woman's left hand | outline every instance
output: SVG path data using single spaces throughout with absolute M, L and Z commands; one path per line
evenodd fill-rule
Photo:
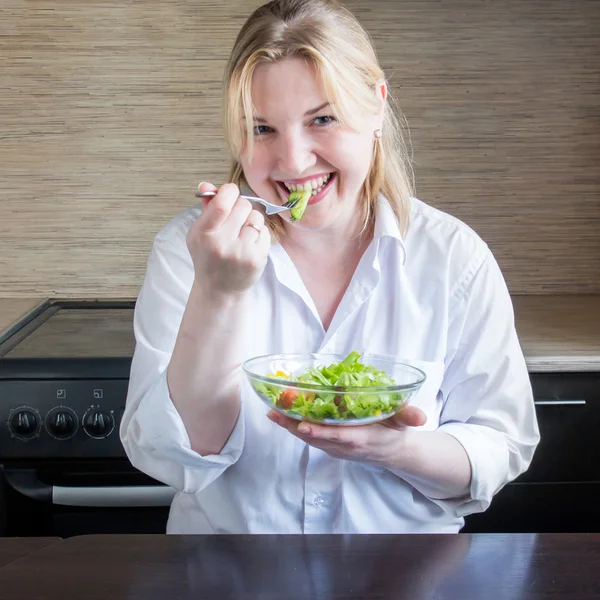
M 394 466 L 411 427 L 424 425 L 426 421 L 426 414 L 418 408 L 413 406 L 408 406 L 397 414 L 383 421 L 367 425 L 355 426 L 330 426 L 297 421 L 280 414 L 272 410 L 267 414 L 268 418 L 311 446 L 321 449 L 333 457 L 343 459 L 371 463 L 386 467 Z

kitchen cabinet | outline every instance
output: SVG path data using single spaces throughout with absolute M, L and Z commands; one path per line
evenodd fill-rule
M 531 378 L 540 430 L 541 438 L 529 470 L 499 492 L 486 512 L 467 517 L 463 532 L 600 532 L 600 435 L 600 376 L 600 372 L 532 373 Z

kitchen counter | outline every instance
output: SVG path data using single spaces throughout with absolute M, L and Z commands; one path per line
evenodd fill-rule
M 528 367 L 530 372 L 591 371 L 600 371 L 600 295 L 581 296 L 577 295 L 552 296 L 548 295 L 514 295 L 513 299 L 516 324 Z M 0 341 L 22 319 L 36 312 L 49 301 L 46 299 L 32 298 L 30 299 L 0 299 Z
M 517 600 L 563 598 L 571 600 L 596 600 L 600 594 L 600 534 L 474 534 L 420 535 L 213 535 L 102 535 L 74 537 L 24 557 L 0 569 L 0 600 L 24 599 L 49 600 L 78 597 L 88 600 L 144 599 L 245 600 L 255 599 L 366 600 L 423 600 L 427 598 L 472 600 Z
M 600 295 L 564 295 L 560 296 L 540 295 L 512 296 L 514 306 L 516 326 L 528 367 L 530 372 L 600 371 Z
M 61 541 L 61 538 L 50 537 L 28 538 L 29 537 L 17 538 L 10 538 L 0 537 L 0 570 L 7 565 L 18 559 L 37 551 L 50 545 Z

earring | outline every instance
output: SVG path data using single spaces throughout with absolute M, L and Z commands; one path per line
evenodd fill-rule
M 380 129 L 375 129 L 374 132 L 374 136 L 376 140 L 380 140 L 382 137 L 382 130 Z

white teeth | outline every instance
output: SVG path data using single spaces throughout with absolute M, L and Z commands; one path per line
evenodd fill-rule
M 331 177 L 331 173 L 323 177 L 320 177 L 317 179 L 298 184 L 293 183 L 289 183 L 283 182 L 286 188 L 291 191 L 311 191 L 313 196 L 321 191 L 323 187 L 327 184 Z

